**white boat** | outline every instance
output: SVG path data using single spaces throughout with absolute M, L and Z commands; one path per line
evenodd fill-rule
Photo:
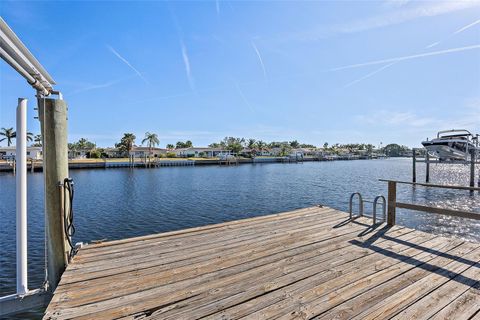
M 426 148 L 430 155 L 437 157 L 441 161 L 463 160 L 465 161 L 469 160 L 473 149 L 476 154 L 480 150 L 479 145 L 479 135 L 474 135 L 467 130 L 461 129 L 455 129 L 438 132 L 437 137 L 431 140 L 422 141 L 422 145 Z

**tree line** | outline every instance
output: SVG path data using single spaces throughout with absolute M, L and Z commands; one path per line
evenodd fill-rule
M 277 141 L 267 142 L 251 138 L 247 139 L 242 137 L 226 137 L 218 142 L 211 143 L 208 147 L 215 148 L 220 148 L 231 151 L 238 154 L 245 148 L 250 149 L 255 154 L 267 149 L 280 148 L 280 154 L 286 154 L 290 153 L 292 149 L 301 148 L 318 148 L 314 145 L 310 144 L 301 143 L 296 140 L 288 141 Z M 373 144 L 357 143 L 341 144 L 337 143 L 330 146 L 326 141 L 323 145 L 323 150 L 332 153 L 338 153 L 342 150 L 347 150 L 351 153 L 359 151 L 364 151 L 368 154 L 372 153 L 374 148 Z M 89 150 L 89 156 L 93 158 L 98 158 L 105 156 L 104 149 L 96 147 L 95 143 L 91 142 L 84 138 L 80 138 L 77 142 L 69 143 L 67 148 L 72 151 L 79 150 Z M 136 136 L 132 133 L 124 133 L 123 137 L 114 145 L 122 153 L 127 156 L 135 145 Z M 406 146 L 393 143 L 381 148 L 380 151 L 386 155 L 392 157 L 401 156 L 412 150 Z M 16 137 L 16 133 L 12 127 L 10 128 L 0 128 L 0 142 L 6 141 L 7 146 L 11 146 Z M 146 132 L 144 137 L 141 142 L 151 150 L 155 147 L 159 146 L 160 140 L 156 133 Z M 166 149 L 171 150 L 194 147 L 191 140 L 185 141 L 179 141 L 175 144 L 167 144 Z M 42 146 L 42 138 L 40 134 L 35 135 L 29 131 L 27 134 L 27 141 L 34 142 L 31 146 Z

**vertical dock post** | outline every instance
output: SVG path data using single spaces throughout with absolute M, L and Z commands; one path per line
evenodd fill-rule
M 17 277 L 16 282 L 17 294 L 22 295 L 26 294 L 28 290 L 27 261 L 27 99 L 19 98 L 16 114 L 16 153 L 15 157 L 16 161 L 15 165 L 16 167 L 16 269 Z
M 412 150 L 412 162 L 413 160 L 412 169 L 412 182 L 416 183 L 416 150 L 414 147 Z
M 394 181 L 388 181 L 388 204 L 387 221 L 387 225 L 389 226 L 393 226 L 395 225 L 396 215 L 396 182 Z
M 474 149 L 472 149 L 470 153 L 471 153 L 470 170 L 470 187 L 474 187 L 475 185 L 474 180 L 475 182 L 475 167 L 476 161 L 475 157 L 476 153 Z
M 43 144 L 43 164 L 45 184 L 45 206 L 47 241 L 47 267 L 49 290 L 54 291 L 68 262 L 66 258 L 69 249 L 67 239 L 63 226 L 63 212 L 61 194 L 59 191 L 59 186 L 68 176 L 67 121 L 67 105 L 64 100 L 38 97 L 39 117 L 41 125 Z M 69 206 L 68 199 L 65 199 L 65 205 Z
M 430 157 L 428 151 L 426 151 L 426 155 L 425 159 L 426 163 L 426 173 L 425 182 L 428 183 L 430 182 Z

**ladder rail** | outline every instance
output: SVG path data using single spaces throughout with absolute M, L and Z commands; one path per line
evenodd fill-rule
M 363 199 L 361 193 L 357 192 L 355 192 L 351 194 L 349 202 L 349 207 L 350 221 L 353 217 L 353 198 L 357 195 L 358 195 L 359 201 L 359 212 L 358 217 L 364 216 L 363 215 L 364 204 Z

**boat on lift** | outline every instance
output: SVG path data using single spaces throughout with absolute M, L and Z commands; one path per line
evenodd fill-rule
M 423 141 L 422 144 L 430 155 L 437 157 L 441 161 L 456 161 L 460 160 L 465 161 L 469 160 L 473 150 L 474 153 L 478 153 L 480 149 L 479 146 L 479 135 L 473 135 L 470 131 L 462 129 L 455 129 L 451 130 L 439 131 L 435 139 Z

